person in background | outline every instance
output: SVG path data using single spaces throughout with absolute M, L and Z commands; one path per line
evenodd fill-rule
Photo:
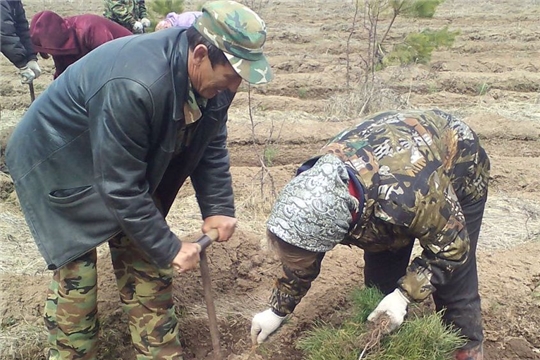
M 203 12 L 197 11 L 187 11 L 189 12 L 184 12 L 180 14 L 173 12 L 167 14 L 166 18 L 162 20 L 157 24 L 155 29 L 156 31 L 172 27 L 187 27 L 191 26 L 194 22 Z
M 105 43 L 114 39 L 126 36 L 133 34 L 128 30 L 114 22 L 97 15 L 91 14 L 86 14 L 63 18 L 57 14 L 51 11 L 43 11 L 34 15 L 31 22 L 30 29 L 30 37 L 34 48 L 43 58 L 47 58 L 51 55 L 55 65 L 55 72 L 53 78 L 55 79 L 61 74 L 72 64 L 87 54 L 94 49 Z
M 104 0 L 104 4 L 105 10 L 103 16 L 119 24 L 135 34 L 143 33 L 145 28 L 149 27 L 151 23 L 147 16 L 147 12 L 145 0 Z
M 261 343 L 278 328 L 306 294 L 320 271 L 325 254 L 339 244 L 359 247 L 364 250 L 364 285 L 378 288 L 386 295 L 367 318 L 375 322 L 380 315 L 387 314 L 390 320 L 389 331 L 397 329 L 403 322 L 409 303 L 422 301 L 432 295 L 438 312 L 443 310 L 443 321 L 458 329 L 467 343 L 453 355 L 456 360 L 482 360 L 483 334 L 476 259 L 476 248 L 488 191 L 489 160 L 475 133 L 460 119 L 439 110 L 426 111 L 388 111 L 369 116 L 357 125 L 340 133 L 323 148 L 319 155 L 305 162 L 277 198 L 267 222 L 267 235 L 283 264 L 283 275 L 276 280 L 268 310 L 255 315 L 252 321 L 251 335 L 254 343 Z M 409 263 L 414 243 L 417 238 L 424 251 Z
M 41 70 L 38 64 L 36 53 L 31 44 L 29 32 L 29 26 L 22 2 L 18 0 L 0 0 L 1 17 L 0 36 L 1 51 L 3 55 L 7 57 L 9 61 L 19 69 L 21 83 L 28 84 L 40 76 Z
M 228 109 L 243 79 L 253 84 L 264 84 L 272 79 L 271 67 L 263 53 L 267 27 L 261 18 L 248 7 L 233 1 L 214 1 L 203 5 L 203 13 L 192 27 L 171 29 L 139 36 L 126 36 L 103 44 L 67 68 L 30 106 L 10 137 L 5 156 L 25 218 L 39 250 L 53 274 L 43 315 L 48 332 L 49 360 L 93 360 L 97 358 L 99 337 L 98 309 L 97 246 L 108 243 L 121 300 L 128 322 L 137 360 L 182 359 L 182 349 L 173 297 L 173 278 L 175 270 L 181 273 L 198 267 L 200 249 L 199 244 L 182 241 L 171 229 L 165 218 L 188 176 L 195 190 L 201 214 L 201 232 L 217 229 L 220 241 L 227 241 L 233 234 L 236 222 L 227 138 Z

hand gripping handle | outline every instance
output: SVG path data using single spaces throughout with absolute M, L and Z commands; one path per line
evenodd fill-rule
M 212 229 L 209 231 L 196 241 L 196 243 L 200 245 L 201 249 L 201 252 L 205 250 L 212 242 L 216 241 L 219 237 L 219 233 L 217 229 Z

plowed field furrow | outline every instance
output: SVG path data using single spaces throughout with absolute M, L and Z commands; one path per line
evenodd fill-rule
M 265 240 L 266 223 L 276 195 L 294 175 L 298 165 L 312 156 L 334 135 L 361 120 L 364 114 L 390 109 L 438 108 L 459 116 L 477 132 L 492 161 L 490 185 L 477 254 L 485 338 L 485 360 L 540 360 L 540 262 L 540 53 L 540 0 L 444 0 L 432 19 L 415 19 L 398 16 L 383 48 L 387 52 L 410 33 L 445 27 L 459 32 L 452 47 L 435 49 L 428 64 L 390 65 L 374 73 L 375 91 L 368 96 L 362 86 L 368 35 L 363 26 L 362 8 L 347 52 L 347 40 L 351 32 L 355 0 L 239 0 L 255 8 L 267 24 L 268 36 L 264 48 L 276 78 L 267 85 L 250 87 L 242 84 L 229 111 L 228 142 L 238 227 L 233 237 L 227 242 L 214 244 L 207 250 L 223 350 L 226 360 L 299 360 L 307 358 L 295 344 L 320 322 L 340 326 L 347 317 L 350 289 L 363 284 L 363 251 L 341 245 L 326 254 L 320 274 L 292 317 L 253 355 L 249 332 L 251 316 L 266 309 L 275 279 L 281 273 L 280 264 Z M 6 174 L 2 156 L 10 133 L 30 104 L 29 86 L 21 85 L 15 68 L 4 56 L 0 58 L 0 360 L 41 360 L 48 344 L 42 311 L 50 277 L 20 209 L 10 176 Z M 107 245 L 98 248 L 100 338 L 98 360 L 129 360 L 137 357 L 130 340 L 127 318 L 122 312 Z M 180 325 L 185 360 L 212 360 L 211 343 L 199 272 L 194 270 L 174 277 L 174 294 Z M 201 212 L 189 178 L 166 217 L 167 223 L 182 241 L 196 239 L 201 231 Z M 28 19 L 41 10 L 52 10 L 63 16 L 103 13 L 103 0 L 23 0 Z M 33 82 L 37 97 L 52 83 L 53 61 L 39 58 L 42 75 Z M 185 0 L 185 10 L 199 10 L 202 1 Z M 418 310 L 432 313 L 434 306 L 429 299 Z M 381 35 L 390 19 L 385 13 L 380 17 Z M 149 9 L 155 0 L 145 0 Z M 350 88 L 345 81 L 349 72 Z

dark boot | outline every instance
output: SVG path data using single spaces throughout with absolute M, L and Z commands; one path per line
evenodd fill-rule
M 454 354 L 454 359 L 457 360 L 483 360 L 483 347 L 484 346 L 480 345 L 470 349 L 461 349 L 457 350 Z

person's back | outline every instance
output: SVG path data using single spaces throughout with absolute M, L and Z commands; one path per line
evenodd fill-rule
M 89 152 L 104 136 L 97 127 L 116 125 L 103 122 L 98 116 L 108 105 L 108 101 L 116 101 L 115 97 L 123 99 L 124 107 L 122 114 L 116 111 L 114 119 L 145 116 L 158 117 L 153 126 L 157 128 L 165 119 L 173 119 L 174 94 L 163 89 L 173 89 L 170 59 L 182 32 L 179 28 L 177 36 L 163 36 L 159 33 L 141 37 L 126 37 L 103 45 L 71 66 L 41 94 L 27 111 L 12 135 L 7 148 L 6 161 L 12 177 L 19 187 L 29 189 L 21 194 L 22 205 L 32 200 L 33 206 L 41 209 L 51 205 L 51 199 L 43 198 L 44 192 L 32 193 L 32 188 L 49 189 L 45 192 L 50 195 L 57 189 L 75 188 L 89 182 L 94 176 L 94 157 L 99 155 Z M 77 228 L 81 231 L 75 235 L 80 239 L 110 236 L 118 225 L 102 202 L 85 207 L 85 211 L 66 217 L 71 222 L 75 216 L 94 220 L 95 226 Z M 35 238 L 55 238 L 61 242 L 58 232 L 59 217 L 54 225 L 34 219 L 28 222 L 33 224 Z M 139 54 L 147 61 L 143 64 L 132 59 Z M 39 172 L 41 176 L 26 176 L 31 172 Z M 153 105 L 146 101 L 150 95 L 155 101 Z M 145 107 L 157 110 L 152 114 L 148 113 Z M 174 133 L 166 138 L 174 142 Z M 59 253 L 50 249 L 45 253 Z M 162 91 L 152 96 L 151 91 Z M 121 136 L 116 132 L 109 136 Z M 159 143 L 151 146 L 159 148 Z
M 65 18 L 66 22 L 72 26 L 76 33 L 77 38 L 82 49 L 83 56 L 84 55 L 101 45 L 109 41 L 126 36 L 132 35 L 132 32 L 112 21 L 98 15 L 90 14 L 84 14 Z
M 489 161 L 474 132 L 461 120 L 439 110 L 421 111 L 387 111 L 370 116 L 355 126 L 340 133 L 321 150 L 321 154 L 332 153 L 351 165 L 365 189 L 366 206 L 358 222 L 364 224 L 354 228 L 347 239 L 349 243 L 370 251 L 380 251 L 384 249 L 399 249 L 410 242 L 411 233 L 420 239 L 430 238 L 440 230 L 441 220 L 436 214 L 446 214 L 454 195 L 459 200 L 467 199 L 471 201 L 485 197 L 489 173 Z M 462 252 L 461 243 L 456 243 L 456 253 Z
M 30 32 L 31 39 L 34 47 L 43 57 L 53 56 L 56 70 L 54 76 L 54 80 L 61 74 L 72 64 L 87 54 L 94 49 L 107 42 L 120 37 L 131 35 L 131 32 L 119 25 L 109 20 L 97 15 L 90 14 L 78 15 L 64 19 L 57 14 L 51 11 L 43 11 L 36 14 L 33 18 L 31 23 Z
M 349 154 L 353 162 L 360 158 L 369 159 L 369 166 L 362 166 L 359 162 L 358 171 L 368 184 L 381 186 L 393 182 L 397 178 L 410 178 L 430 177 L 433 171 L 437 171 L 443 183 L 453 182 L 457 187 L 469 185 L 463 182 L 469 175 L 469 167 L 476 158 L 479 150 L 478 136 L 462 121 L 440 110 L 420 111 L 408 110 L 410 111 L 388 111 L 370 116 L 354 127 L 344 131 L 332 140 L 322 149 L 321 153 L 332 152 Z M 462 189 L 468 193 L 475 191 L 482 193 L 482 189 Z M 387 176 L 380 176 L 381 172 L 391 174 Z

